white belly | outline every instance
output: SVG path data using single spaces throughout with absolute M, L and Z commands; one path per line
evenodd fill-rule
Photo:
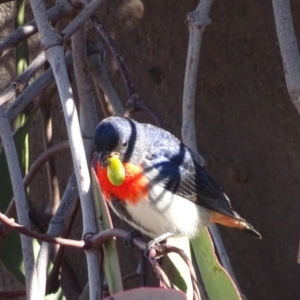
M 126 209 L 130 215 L 134 222 L 128 222 L 134 227 L 146 234 L 154 238 L 168 232 L 183 235 L 190 237 L 197 235 L 200 227 L 208 225 L 211 220 L 210 215 L 210 211 L 196 204 L 177 195 L 175 195 L 168 191 L 164 191 L 161 187 L 157 186 L 152 190 L 152 194 L 156 195 L 158 200 L 150 203 L 147 198 L 140 201 L 135 206 L 129 202 L 126 202 Z M 143 226 L 139 228 L 138 223 Z

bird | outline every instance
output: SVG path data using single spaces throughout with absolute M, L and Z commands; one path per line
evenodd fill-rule
M 171 133 L 157 126 L 139 122 L 127 117 L 112 116 L 102 120 L 97 126 L 94 133 L 94 143 L 97 150 L 95 171 L 100 185 L 103 196 L 117 216 L 128 223 L 136 230 L 154 239 L 167 234 L 178 236 L 196 237 L 202 229 L 212 223 L 217 223 L 223 225 L 240 229 L 260 239 L 260 233 L 249 223 L 237 213 L 233 209 L 228 197 L 202 164 L 198 154 L 194 152 Z

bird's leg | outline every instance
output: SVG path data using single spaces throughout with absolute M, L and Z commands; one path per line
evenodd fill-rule
M 127 235 L 124 240 L 124 244 L 127 246 L 133 246 L 133 239 L 137 237 L 142 237 L 142 233 L 138 230 L 134 230 L 130 231 Z
M 153 239 L 149 242 L 148 243 L 146 248 L 144 252 L 145 256 L 148 256 L 148 254 L 151 248 L 153 248 L 155 246 L 160 244 L 161 242 L 174 235 L 174 233 L 170 232 L 166 232 L 168 233 L 165 233 Z

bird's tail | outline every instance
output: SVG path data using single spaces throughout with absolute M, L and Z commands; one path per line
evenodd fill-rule
M 212 217 L 212 221 L 216 223 L 218 223 L 228 227 L 233 227 L 238 228 L 257 238 L 261 239 L 262 237 L 260 233 L 256 230 L 255 231 L 254 227 L 236 213 L 235 212 L 235 217 L 231 217 L 215 212 L 213 212 Z

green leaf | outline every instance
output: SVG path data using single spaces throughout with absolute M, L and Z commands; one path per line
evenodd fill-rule
M 23 284 L 25 284 L 24 270 L 23 261 L 20 238 L 19 234 L 13 231 L 9 231 L 8 235 L 4 239 L 1 245 L 0 259 L 9 272 L 11 272 L 14 277 Z M 0 193 L 1 197 L 0 204 L 0 208 L 1 212 L 5 212 L 13 196 L 13 193 L 10 178 L 8 167 L 5 154 L 3 150 L 0 155 Z M 14 138 L 16 145 L 23 145 L 26 140 L 27 136 L 27 132 L 20 130 L 15 134 Z M 17 146 L 19 161 L 23 154 L 24 148 L 21 146 Z
M 193 299 L 193 288 L 189 269 L 185 263 L 180 256 L 176 253 L 171 253 L 164 257 L 162 265 L 163 269 L 166 273 L 171 282 L 180 290 L 186 293 L 188 299 Z M 167 244 L 179 248 L 184 251 L 191 261 L 191 253 L 189 239 L 186 237 L 176 237 L 174 238 L 170 238 L 167 240 Z
M 110 239 L 106 241 L 103 247 L 104 253 L 104 267 L 105 273 L 107 280 L 110 294 L 119 292 L 123 290 L 122 279 L 120 268 L 118 255 L 116 245 L 114 239 Z M 103 199 L 97 177 L 95 173 L 94 169 L 91 170 L 92 183 L 94 199 L 96 209 L 98 224 L 99 231 L 113 228 L 107 205 L 106 201 Z
M 230 299 L 231 300 L 241 300 L 241 297 L 234 283 L 229 275 L 226 271 L 220 264 L 216 256 L 214 249 L 213 243 L 208 231 L 205 227 L 201 232 L 199 236 L 191 241 L 192 247 L 198 267 L 200 271 L 203 282 L 204 282 L 205 288 L 210 300 Z

